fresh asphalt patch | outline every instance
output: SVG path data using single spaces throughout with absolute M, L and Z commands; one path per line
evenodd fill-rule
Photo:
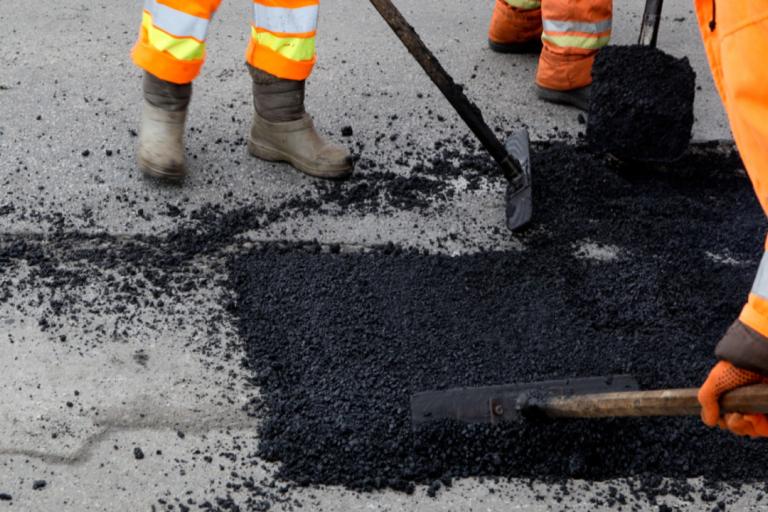
M 100 333 L 104 326 L 89 325 L 92 310 L 115 317 L 103 339 L 128 338 L 143 321 L 141 307 L 165 311 L 190 298 L 192 291 L 212 286 L 232 288 L 231 305 L 247 352 L 243 362 L 261 389 L 261 398 L 247 407 L 260 421 L 260 453 L 237 453 L 238 467 L 226 489 L 210 489 L 218 498 L 210 510 L 266 510 L 274 503 L 286 503 L 293 485 L 338 484 L 356 490 L 391 488 L 407 492 L 424 483 L 433 494 L 459 476 L 524 477 L 562 482 L 575 478 L 597 480 L 628 476 L 641 498 L 670 495 L 686 498 L 698 491 L 685 479 L 696 476 L 732 483 L 764 481 L 763 445 L 704 428 L 696 419 L 564 421 L 469 428 L 442 424 L 414 433 L 409 422 L 408 397 L 424 389 L 622 373 L 634 373 L 645 388 L 699 385 L 711 364 L 714 343 L 738 313 L 759 262 L 766 223 L 736 154 L 711 145 L 693 147 L 680 162 L 665 166 L 636 166 L 595 154 L 583 146 L 560 143 L 536 145 L 533 152 L 535 213 L 532 225 L 519 237 L 521 251 L 489 252 L 462 240 L 466 254 L 455 257 L 401 249 L 391 244 L 365 252 L 316 243 L 268 243 L 246 252 L 241 247 L 243 233 L 258 233 L 279 222 L 300 223 L 308 216 L 388 215 L 409 209 L 429 218 L 457 207 L 464 193 L 498 193 L 499 221 L 491 239 L 513 236 L 503 229 L 503 186 L 494 164 L 466 139 L 452 139 L 428 149 L 405 151 L 399 164 L 360 160 L 361 172 L 347 182 L 321 183 L 276 205 L 210 205 L 195 211 L 172 212 L 181 227 L 166 235 L 126 237 L 71 232 L 68 219 L 55 213 L 28 212 L 29 219 L 57 226 L 47 235 L 0 236 L 0 275 L 15 287 L 0 291 L 0 303 L 15 304 L 21 296 L 37 297 L 38 305 L 28 311 L 50 335 L 66 345 L 66 326 L 76 324 Z M 242 358 L 241 343 L 221 344 L 220 340 L 194 349 L 212 357 Z M 248 471 L 265 460 L 278 462 L 280 482 L 254 480 Z M 611 504 L 628 500 L 619 491 L 592 498 Z M 230 321 L 214 311 L 208 323 L 211 333 Z M 95 285 L 109 289 L 98 297 L 86 292 Z M 8 215 L 16 215 L 23 205 L 7 204 Z M 700 500 L 725 499 L 709 490 Z M 239 504 L 229 491 L 248 495 Z M 40 288 L 56 290 L 50 298 L 41 295 Z M 439 239 L 428 245 L 442 253 Z M 212 271 L 201 275 L 201 261 Z M 414 238 L 424 236 L 414 224 Z
M 762 461 L 763 443 L 741 439 L 704 427 L 697 418 L 681 418 L 534 421 L 491 427 L 438 423 L 414 433 L 409 420 L 409 395 L 427 389 L 627 373 L 636 375 L 644 389 L 699 386 L 713 362 L 713 346 L 740 311 L 761 254 L 765 222 L 737 155 L 699 149 L 672 166 L 656 167 L 626 165 L 575 146 L 553 145 L 534 153 L 536 222 L 522 237 L 523 251 L 483 253 L 453 257 L 389 248 L 363 253 L 346 253 L 314 246 L 264 246 L 233 259 L 231 267 L 240 332 L 247 346 L 247 362 L 264 397 L 252 405 L 255 414 L 264 415 L 259 456 L 280 463 L 280 477 L 303 484 L 337 484 L 364 491 L 387 487 L 411 493 L 415 484 L 431 484 L 430 493 L 455 478 L 474 476 L 604 479 L 639 476 L 643 495 L 690 492 L 688 485 L 668 486 L 661 477 L 684 480 L 691 477 L 733 482 L 763 480 L 768 474 Z

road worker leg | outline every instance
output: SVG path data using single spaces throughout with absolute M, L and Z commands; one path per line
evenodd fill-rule
M 542 5 L 543 29 L 543 48 L 538 67 L 536 79 L 540 96 L 544 99 L 557 102 L 569 103 L 584 109 L 588 106 L 589 92 L 587 88 L 591 83 L 591 68 L 598 50 L 609 43 L 612 23 L 612 0 L 543 0 Z
M 541 18 L 541 0 L 496 0 L 489 30 L 489 45 L 492 50 L 502 53 L 521 53 L 538 52 L 541 48 L 542 23 Z
M 162 80 L 178 84 L 186 84 L 192 82 L 199 72 L 205 59 L 205 42 L 210 21 L 221 0 L 145 0 L 139 37 L 133 49 L 132 57 L 135 64 Z
M 765 85 L 768 81 L 768 68 L 765 64 L 764 54 L 768 49 L 768 0 L 733 0 L 717 2 L 715 11 L 711 0 L 696 0 L 700 26 L 712 71 L 727 113 L 734 138 L 758 199 L 764 210 L 768 215 L 768 90 Z M 752 292 L 741 316 L 741 321 L 768 338 L 768 254 L 763 259 Z
M 329 142 L 316 131 L 312 118 L 304 110 L 305 83 L 315 63 L 315 41 L 319 0 L 253 0 L 254 15 L 246 58 L 253 83 L 254 115 L 248 145 L 249 153 L 264 160 L 287 162 L 300 171 L 315 177 L 338 178 L 348 176 L 353 168 L 352 160 L 346 148 Z
M 768 0 L 695 0 L 700 26 L 711 68 L 728 116 L 735 141 L 759 201 L 764 210 L 768 215 L 768 113 L 768 68 L 765 64 L 765 54 L 768 49 Z M 718 396 L 741 384 L 718 377 L 718 372 L 727 362 L 743 374 L 748 371 L 755 372 L 764 378 L 768 375 L 768 242 L 755 281 L 739 319 L 727 332 L 716 348 L 716 356 L 723 361 L 712 372 L 702 390 L 712 390 L 708 393 L 699 392 L 706 424 L 713 425 L 719 416 Z M 768 436 L 768 422 L 764 416 L 727 414 L 719 423 L 722 428 L 726 428 L 739 435 Z
M 319 0 L 253 0 L 253 15 L 250 39 L 246 54 L 246 60 L 251 66 L 283 79 L 304 80 L 309 77 L 316 60 L 315 42 L 319 8 Z
M 137 156 L 139 167 L 145 175 L 163 179 L 180 180 L 186 175 L 184 136 L 186 116 L 191 94 L 191 83 L 199 73 L 205 58 L 205 43 L 210 21 L 221 0 L 145 0 L 139 36 L 132 53 L 134 63 L 145 70 L 144 85 L 144 102 L 142 112 Z

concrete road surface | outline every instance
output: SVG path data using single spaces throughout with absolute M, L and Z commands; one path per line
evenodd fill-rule
M 269 207 L 313 191 L 312 181 L 284 167 L 249 159 L 243 144 L 251 114 L 249 81 L 243 65 L 250 7 L 246 1 L 226 1 L 212 24 L 208 62 L 195 86 L 187 143 L 192 175 L 183 188 L 161 186 L 140 179 L 133 160 L 140 100 L 140 73 L 127 58 L 140 20 L 141 3 L 99 0 L 0 2 L 3 50 L 0 54 L 0 239 L 6 247 L 16 244 L 27 254 L 48 253 L 51 262 L 12 260 L 0 273 L 0 491 L 13 499 L 0 502 L 0 511 L 123 511 L 196 509 L 225 495 L 244 504 L 249 492 L 227 487 L 232 472 L 250 471 L 257 482 L 268 482 L 275 469 L 272 464 L 245 466 L 235 454 L 255 451 L 257 419 L 246 415 L 242 407 L 258 394 L 240 364 L 243 348 L 226 305 L 229 295 L 223 263 L 226 254 L 260 240 L 319 240 L 322 244 L 341 243 L 351 251 L 386 242 L 455 253 L 484 248 L 520 249 L 519 242 L 494 230 L 503 223 L 503 196 L 496 190 L 462 194 L 455 207 L 438 217 L 406 212 L 384 215 L 321 215 L 282 220 L 267 228 L 239 233 L 219 254 L 201 256 L 179 270 L 173 285 L 175 302 L 158 303 L 167 291 L 141 287 L 123 294 L 119 279 L 130 265 L 71 257 L 101 242 L 86 235 L 107 233 L 112 244 L 131 243 L 139 235 L 167 234 L 205 205 L 216 204 L 224 211 L 249 205 Z M 430 149 L 438 141 L 467 131 L 369 5 L 363 0 L 323 1 L 319 40 L 319 63 L 309 85 L 308 105 L 322 131 L 385 167 L 409 144 Z M 575 137 L 584 129 L 576 110 L 539 103 L 532 92 L 536 57 L 495 55 L 486 46 L 486 33 L 492 1 L 398 0 L 398 5 L 495 126 L 505 130 L 525 124 L 536 140 Z M 564 487 L 518 480 L 489 486 L 470 478 L 430 499 L 421 487 L 413 497 L 391 492 L 355 493 L 336 488 L 294 490 L 290 500 L 273 504 L 273 510 L 296 509 L 295 500 L 307 510 L 383 510 L 459 511 L 559 510 L 566 504 L 577 510 L 610 509 L 590 501 L 612 486 L 628 490 L 632 482 L 572 482 Z M 731 137 L 705 62 L 689 1 L 667 2 L 659 46 L 677 56 L 688 56 L 698 75 L 695 138 L 703 141 Z M 637 38 L 642 1 L 618 0 L 615 7 L 614 43 L 629 44 Z M 672 497 L 661 501 L 677 509 L 700 510 L 702 502 L 680 502 Z M 748 509 L 758 491 L 747 488 L 737 505 Z M 354 137 L 341 139 L 341 126 L 352 126 Z M 54 310 L 61 312 L 55 325 L 43 320 Z M 641 499 L 635 503 L 642 510 L 651 506 Z M 64 243 L 67 233 L 79 233 Z

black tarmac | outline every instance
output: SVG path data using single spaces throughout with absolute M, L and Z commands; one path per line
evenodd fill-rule
M 687 58 L 677 59 L 657 49 L 643 46 L 609 46 L 599 52 L 592 70 L 593 82 L 587 128 L 587 139 L 594 147 L 626 160 L 649 161 L 669 161 L 680 157 L 688 147 L 692 133 L 696 75 Z
M 316 245 L 264 247 L 234 259 L 231 266 L 242 335 L 247 345 L 249 364 L 264 401 L 252 404 L 254 415 L 267 416 L 260 431 L 262 457 L 281 464 L 280 476 L 302 484 L 337 484 L 364 490 L 388 487 L 411 493 L 415 484 L 430 484 L 431 493 L 457 477 L 477 476 L 604 479 L 637 475 L 643 494 L 689 493 L 689 485 L 666 485 L 660 477 L 683 479 L 697 476 L 734 482 L 766 479 L 765 442 L 744 440 L 704 427 L 697 418 L 532 422 L 497 427 L 438 424 L 413 434 L 410 424 L 408 398 L 413 392 L 429 389 L 624 373 L 635 374 L 645 388 L 698 386 L 712 365 L 714 344 L 737 315 L 753 280 L 766 223 L 736 154 L 723 155 L 700 148 L 672 166 L 636 166 L 593 154 L 585 148 L 555 144 L 534 151 L 536 218 L 522 238 L 525 250 L 450 257 L 405 251 L 391 246 L 365 254 L 348 254 Z M 604 262 L 585 256 L 585 244 L 610 249 L 617 256 Z

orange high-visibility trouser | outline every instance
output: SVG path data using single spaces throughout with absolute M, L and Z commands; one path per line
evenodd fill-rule
M 612 0 L 505 0 L 508 5 L 522 12 L 541 9 L 542 37 L 543 47 L 538 66 L 536 81 L 541 86 L 558 90 L 567 90 L 588 86 L 591 82 L 591 68 L 598 50 L 609 43 L 612 29 Z
M 132 51 L 133 61 L 140 67 L 161 79 L 178 84 L 191 83 L 199 73 L 205 58 L 205 44 L 209 24 L 221 0 L 145 0 L 139 37 Z M 309 76 L 316 60 L 315 41 L 319 4 L 319 0 L 253 0 L 253 12 L 250 39 L 245 59 L 253 66 L 281 78 L 303 80 Z
M 694 0 L 707 54 L 716 85 L 726 109 L 735 141 L 762 208 L 768 215 L 768 56 L 768 0 Z M 768 239 L 766 249 L 747 303 L 740 316 L 741 321 L 763 335 L 768 337 Z

